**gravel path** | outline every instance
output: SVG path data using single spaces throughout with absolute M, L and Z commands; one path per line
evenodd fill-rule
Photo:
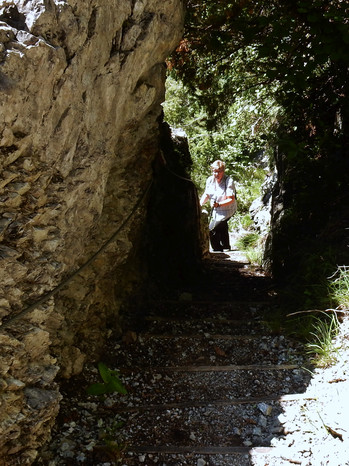
M 108 352 L 103 359 L 108 368 L 119 371 L 128 395 L 114 393 L 99 397 L 87 395 L 86 387 L 101 380 L 96 366 L 88 365 L 80 376 L 62 386 L 63 400 L 51 442 L 41 452 L 35 465 L 80 465 L 84 466 L 139 465 L 245 466 L 249 465 L 270 466 L 288 465 L 339 466 L 349 465 L 349 432 L 348 321 L 344 318 L 337 344 L 340 348 L 337 364 L 330 368 L 313 370 L 305 359 L 303 345 L 281 334 L 274 334 L 266 323 L 268 315 L 275 308 L 272 284 L 262 271 L 251 268 L 237 250 L 228 253 L 211 255 L 199 285 L 152 302 L 137 319 L 129 318 L 123 339 L 110 339 Z

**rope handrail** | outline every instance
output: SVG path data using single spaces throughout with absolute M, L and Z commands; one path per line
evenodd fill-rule
M 8 319 L 4 322 L 0 324 L 0 331 L 8 327 L 18 320 L 22 318 L 29 313 L 44 303 L 49 299 L 54 296 L 69 283 L 71 282 L 73 278 L 79 274 L 89 266 L 107 247 L 111 243 L 112 243 L 119 233 L 126 225 L 135 212 L 138 208 L 143 200 L 146 196 L 152 186 L 153 180 L 151 180 L 147 187 L 142 194 L 126 218 L 119 227 L 105 243 L 82 265 L 74 272 L 65 279 L 58 285 L 52 290 L 45 294 L 37 301 L 33 303 L 14 316 Z
M 190 183 L 195 187 L 196 187 L 194 182 L 192 179 L 188 178 L 187 178 L 176 173 L 168 167 L 168 162 L 163 152 L 164 151 L 160 151 L 160 157 L 163 163 L 163 167 L 171 174 L 176 177 L 184 181 L 186 181 Z
M 169 168 L 167 167 L 169 166 L 165 165 L 166 170 L 171 174 L 176 177 L 184 181 L 186 181 L 190 183 L 196 187 L 194 181 L 190 179 L 182 176 L 176 173 Z

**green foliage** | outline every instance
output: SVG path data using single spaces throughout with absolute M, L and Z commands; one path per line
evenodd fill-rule
M 201 105 L 207 109 L 207 122 L 209 127 L 214 128 L 218 121 L 224 119 L 234 104 L 240 99 L 251 104 L 250 112 L 245 114 L 257 125 L 267 123 L 265 129 L 258 127 L 258 133 L 277 143 L 283 138 L 289 140 L 290 155 L 297 154 L 298 148 L 306 149 L 310 156 L 316 157 L 321 152 L 333 153 L 334 148 L 339 149 L 346 136 L 343 123 L 349 118 L 347 71 L 349 62 L 347 50 L 349 35 L 347 20 L 349 16 L 349 5 L 341 0 L 286 0 L 282 2 L 258 0 L 253 2 L 241 0 L 219 2 L 212 0 L 201 2 L 188 0 L 184 38 L 171 60 L 172 73 L 177 73 Z
M 180 127 L 185 130 L 186 134 L 190 137 L 196 134 L 197 132 L 196 126 L 203 126 L 202 123 L 205 117 L 205 113 L 203 109 L 201 109 L 196 101 L 180 80 L 168 76 L 166 84 L 166 99 L 163 105 L 165 114 L 166 121 L 172 126 L 176 128 Z
M 201 191 L 208 172 L 209 163 L 216 158 L 221 158 L 227 163 L 227 172 L 233 176 L 238 188 L 239 214 L 246 215 L 249 205 L 247 180 L 254 177 L 246 168 L 262 153 L 270 158 L 275 154 L 277 158 L 282 206 L 283 210 L 273 231 L 272 258 L 273 275 L 290 283 L 303 299 L 309 304 L 325 294 L 326 288 L 324 277 L 334 262 L 326 257 L 329 240 L 320 242 L 320 234 L 327 222 L 326 213 L 341 220 L 339 204 L 345 205 L 345 188 L 348 184 L 349 116 L 349 86 L 347 76 L 349 61 L 347 46 L 349 42 L 349 3 L 339 0 L 269 0 L 194 1 L 186 0 L 187 9 L 184 38 L 169 61 L 171 77 L 177 84 L 181 80 L 187 91 L 182 91 L 181 113 L 195 110 L 188 115 L 185 129 L 188 133 L 194 162 L 193 178 Z M 291 284 L 289 273 L 300 271 Z M 295 237 L 290 239 L 287 234 L 296 231 Z M 239 220 L 237 214 L 230 224 Z
M 120 380 L 118 371 L 114 370 L 110 370 L 104 363 L 99 363 L 98 366 L 99 372 L 102 379 L 104 383 L 97 383 L 90 385 L 87 389 L 87 393 L 90 395 L 102 395 L 110 393 L 119 393 L 123 395 L 127 395 L 127 391 Z
M 242 167 L 242 169 L 238 170 L 238 177 L 239 181 L 236 183 L 236 187 L 238 195 L 238 211 L 244 214 L 248 212 L 252 202 L 260 196 L 260 189 L 266 175 L 266 171 L 262 168 L 256 164 L 252 164 L 246 167 Z
M 336 271 L 334 275 L 330 279 L 329 290 L 331 301 L 339 308 L 349 308 L 349 266 L 339 266 Z
M 229 230 L 232 231 L 238 231 L 243 230 L 243 231 L 247 230 L 253 226 L 253 221 L 250 215 L 248 214 L 243 214 L 239 212 L 237 212 L 229 222 Z
M 265 177 L 265 171 L 259 167 L 259 161 L 255 158 L 261 154 L 267 154 L 269 149 L 264 139 L 260 137 L 258 131 L 252 134 L 251 126 L 258 117 L 253 113 L 255 108 L 248 100 L 240 100 L 231 108 L 224 121 L 217 130 L 207 130 L 208 113 L 188 91 L 180 81 L 174 79 L 170 76 L 167 80 L 166 100 L 164 104 L 165 119 L 172 126 L 184 129 L 188 137 L 190 150 L 193 162 L 192 177 L 197 186 L 199 191 L 203 191 L 206 179 L 210 172 L 210 164 L 217 159 L 225 160 L 226 166 L 226 172 L 234 178 L 238 195 L 238 211 L 244 214 L 248 211 L 252 201 L 259 195 L 260 186 Z
M 237 244 L 238 248 L 244 251 L 245 250 L 252 247 L 257 246 L 259 240 L 259 236 L 258 233 L 254 232 L 255 233 L 250 233 L 246 234 L 240 238 L 237 242 Z
M 128 445 L 123 438 L 119 431 L 124 426 L 124 421 L 117 417 L 110 422 L 109 422 L 105 429 L 99 433 L 99 438 L 105 443 L 98 448 L 104 456 L 116 463 L 120 463 L 124 459 L 124 455 L 127 449 Z
M 264 247 L 263 238 L 256 232 L 252 232 L 245 234 L 238 239 L 236 243 L 238 248 L 243 251 L 247 259 L 252 265 L 261 266 L 263 261 L 264 251 Z
M 316 313 L 316 311 L 308 312 L 304 313 L 300 312 L 287 318 L 284 316 L 289 312 L 287 308 L 273 316 L 267 315 L 268 325 L 281 331 L 285 331 L 289 335 L 306 342 L 306 351 L 312 358 L 312 363 L 319 367 L 328 367 L 336 362 L 339 348 L 335 347 L 334 339 L 338 334 L 339 328 L 339 324 L 336 312 L 329 314 L 325 312 Z M 311 286 L 307 286 L 304 292 L 308 300 L 308 304 L 320 303 L 325 305 L 329 302 L 335 303 L 338 309 L 348 308 L 349 302 L 349 267 L 345 266 L 340 266 L 327 282 L 327 287 L 322 283 Z M 313 264 L 311 268 L 319 268 L 319 262 L 315 261 L 315 257 L 311 256 Z M 292 286 L 292 297 L 295 297 L 295 288 Z M 292 299 L 292 308 L 296 307 L 294 299 Z M 325 289 L 329 293 L 325 297 Z M 323 265 L 322 268 L 328 268 Z M 314 275 L 315 271 L 311 273 Z
M 264 251 L 264 250 L 261 245 L 257 245 L 259 246 L 253 248 L 249 248 L 245 251 L 245 255 L 250 264 L 252 265 L 261 267 L 263 263 Z
M 313 329 L 310 333 L 310 338 L 311 340 L 306 346 L 308 354 L 316 356 L 312 360 L 313 363 L 319 367 L 327 367 L 335 363 L 337 359 L 338 348 L 335 347 L 333 339 L 337 336 L 339 328 L 339 323 L 336 314 L 329 315 L 325 313 L 322 313 L 322 317 L 316 318 L 313 324 Z
M 128 445 L 126 442 L 109 439 L 104 439 L 105 445 L 102 447 L 100 449 L 108 459 L 113 461 L 113 464 L 118 464 L 124 461 L 125 453 L 127 451 Z

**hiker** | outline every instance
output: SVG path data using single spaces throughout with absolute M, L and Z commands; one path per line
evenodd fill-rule
M 236 211 L 237 205 L 235 194 L 236 192 L 233 180 L 230 176 L 225 175 L 225 164 L 222 160 L 217 160 L 211 164 L 212 175 L 207 180 L 205 190 L 200 200 L 201 206 L 209 201 L 212 209 L 209 226 L 209 233 L 211 246 L 214 251 L 230 250 L 230 245 L 228 227 L 228 221 Z

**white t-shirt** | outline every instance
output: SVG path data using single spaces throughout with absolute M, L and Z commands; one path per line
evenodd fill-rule
M 235 196 L 235 187 L 233 179 L 229 176 L 223 175 L 222 179 L 219 184 L 215 179 L 213 175 L 209 177 L 206 182 L 206 186 L 204 194 L 209 195 L 211 207 L 215 202 L 219 203 L 231 196 Z M 224 206 L 220 206 L 213 209 L 212 216 L 209 228 L 211 231 L 219 223 L 224 220 L 228 219 L 236 212 L 237 208 L 237 203 L 235 197 L 233 202 L 228 205 Z

